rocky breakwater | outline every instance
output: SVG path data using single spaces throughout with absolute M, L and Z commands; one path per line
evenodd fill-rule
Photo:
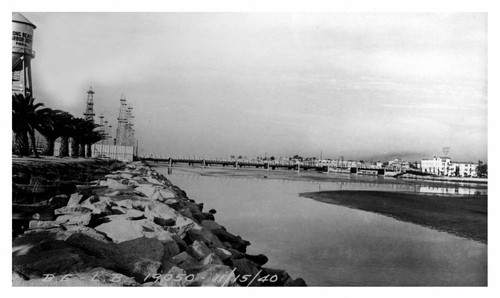
M 58 205 L 49 221 L 36 219 L 29 222 L 29 229 L 13 240 L 13 286 L 256 286 L 305 286 L 305 282 L 300 278 L 293 280 L 286 271 L 263 267 L 269 259 L 263 255 L 250 255 L 245 252 L 249 242 L 229 232 L 215 221 L 214 210 L 203 212 L 203 206 L 188 198 L 185 192 L 173 185 L 168 179 L 152 170 L 144 163 L 134 162 L 126 165 L 125 169 L 106 175 L 106 179 L 95 181 L 91 186 L 70 195 L 59 195 L 52 198 L 50 203 Z

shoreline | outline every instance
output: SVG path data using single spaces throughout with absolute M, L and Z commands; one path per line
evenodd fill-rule
M 399 220 L 444 232 L 483 243 L 487 245 L 487 196 L 483 195 L 454 197 L 456 196 L 428 195 L 396 192 L 376 191 L 352 191 L 341 190 L 337 191 L 326 191 L 301 193 L 300 196 L 322 202 L 379 214 Z
M 188 198 L 184 192 L 144 162 L 133 162 L 116 165 L 113 172 L 110 165 L 117 161 L 99 159 L 73 160 L 55 159 L 14 159 L 13 164 L 13 184 L 34 180 L 26 175 L 30 173 L 47 183 L 54 182 L 55 176 L 73 181 L 55 185 L 45 185 L 45 194 L 53 192 L 49 199 L 42 197 L 36 202 L 17 203 L 18 216 L 25 219 L 26 227 L 13 237 L 13 286 L 255 286 L 307 286 L 302 278 L 292 279 L 285 270 L 264 267 L 269 259 L 264 255 L 248 255 L 245 248 L 251 244 L 237 235 L 233 235 L 215 221 L 215 210 L 203 211 L 204 206 Z M 64 174 L 64 169 L 75 174 L 72 178 Z M 86 177 L 85 181 L 77 180 Z

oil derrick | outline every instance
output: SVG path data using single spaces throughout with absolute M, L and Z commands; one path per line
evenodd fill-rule
M 105 137 L 106 133 L 104 123 L 104 117 L 102 113 L 98 116 L 99 118 L 99 130 Z M 102 139 L 99 143 L 103 144 L 105 143 L 105 139 Z
M 134 133 L 132 120 L 134 117 L 132 113 L 133 107 L 129 104 L 127 108 L 126 117 L 127 121 L 125 125 L 126 137 L 126 145 L 129 146 L 133 146 L 134 144 Z
M 94 91 L 92 91 L 92 87 L 91 85 L 88 92 L 87 90 L 87 105 L 85 109 L 85 113 L 82 114 L 85 116 L 85 120 L 91 120 L 93 123 L 95 114 L 94 113 Z
M 126 135 L 127 113 L 127 106 L 125 97 L 122 93 L 122 95 L 120 99 L 120 106 L 119 115 L 117 119 L 118 121 L 117 133 L 116 138 L 116 145 L 125 145 L 126 139 Z

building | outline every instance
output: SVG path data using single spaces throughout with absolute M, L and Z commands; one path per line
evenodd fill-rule
M 452 162 L 450 157 L 435 157 L 432 159 L 423 159 L 421 162 L 421 172 L 428 173 L 441 176 L 460 177 L 477 177 L 477 164 L 470 162 Z
M 410 165 L 408 161 L 400 160 L 401 159 L 397 159 L 389 161 L 387 166 L 388 168 L 393 170 L 398 171 L 406 170 L 410 168 Z
M 436 175 L 445 176 L 449 176 L 450 172 L 454 168 L 450 165 L 451 163 L 451 158 L 447 157 L 436 157 L 436 156 L 431 159 L 423 159 L 421 162 L 421 168 L 422 172 Z
M 452 164 L 455 168 L 455 176 L 464 177 L 477 177 L 477 166 L 479 165 L 472 162 L 453 162 Z

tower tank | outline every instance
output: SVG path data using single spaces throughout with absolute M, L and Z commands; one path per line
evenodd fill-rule
M 33 33 L 36 26 L 20 13 L 14 11 L 12 14 L 12 89 L 13 93 L 21 93 L 25 96 L 29 96 L 32 95 L 33 91 L 31 76 L 31 59 L 35 57 L 35 53 L 33 50 Z

